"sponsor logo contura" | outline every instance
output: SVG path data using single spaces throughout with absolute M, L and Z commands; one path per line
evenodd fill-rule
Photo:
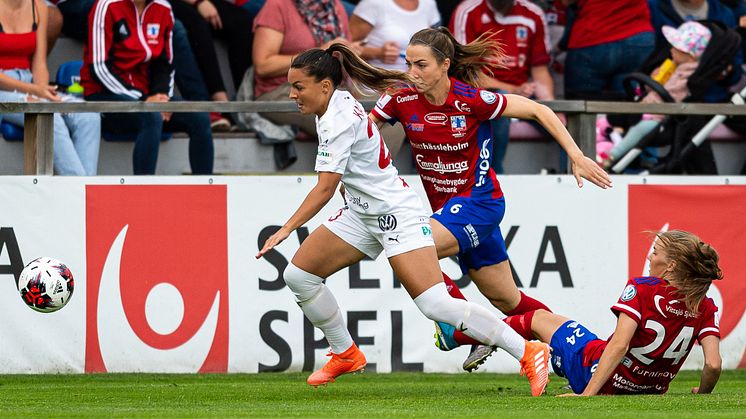
M 396 99 L 397 103 L 407 102 L 415 100 L 418 98 L 418 95 L 414 94 L 416 95 L 401 96 L 397 96 Z
M 454 162 L 447 163 L 443 163 L 439 156 L 437 162 L 424 161 L 422 155 L 418 154 L 416 157 L 416 160 L 419 167 L 424 170 L 434 171 L 441 174 L 446 173 L 461 173 L 469 169 L 468 161 Z

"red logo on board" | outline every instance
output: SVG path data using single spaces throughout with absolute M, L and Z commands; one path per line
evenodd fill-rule
M 124 371 L 209 372 L 226 372 L 228 359 L 227 192 L 225 185 L 141 185 L 133 186 L 87 185 L 86 190 L 87 308 L 85 372 Z

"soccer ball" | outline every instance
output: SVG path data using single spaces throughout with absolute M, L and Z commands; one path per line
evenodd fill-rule
M 27 264 L 22 271 L 18 283 L 18 289 L 24 302 L 32 309 L 39 312 L 49 313 L 59 310 L 67 304 L 72 296 L 74 288 L 74 280 L 71 272 L 67 266 L 58 260 L 47 257 L 40 257 Z

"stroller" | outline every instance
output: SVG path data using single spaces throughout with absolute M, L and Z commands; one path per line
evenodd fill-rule
M 622 173 L 648 147 L 669 147 L 667 154 L 659 157 L 655 163 L 640 167 L 643 171 L 655 174 L 718 174 L 711 145 L 705 141 L 709 134 L 726 117 L 718 115 L 714 118 L 696 115 L 668 115 L 662 120 L 658 127 L 645 136 L 610 168 L 613 173 Z M 692 103 L 701 102 L 708 89 L 715 83 L 722 83 L 733 75 L 732 64 L 740 48 L 741 38 L 738 33 L 719 22 L 707 21 L 699 21 L 711 31 L 712 37 L 701 58 L 699 66 L 689 78 L 687 84 L 690 94 L 684 101 Z M 660 48 L 650 56 L 640 69 L 641 73 L 632 73 L 625 77 L 624 86 L 629 100 L 640 101 L 649 89 L 658 93 L 664 102 L 675 102 L 664 87 L 648 75 L 665 60 L 670 57 L 670 46 L 666 43 L 664 48 Z M 628 128 L 640 121 L 642 115 L 610 115 L 609 120 L 613 125 Z M 734 100 L 739 100 L 741 104 L 746 93 L 746 89 L 738 94 L 734 95 Z

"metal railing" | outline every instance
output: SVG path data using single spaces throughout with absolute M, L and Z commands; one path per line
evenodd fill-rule
M 291 101 L 268 102 L 264 101 L 244 102 L 198 102 L 177 101 L 166 103 L 124 102 L 63 102 L 59 103 L 43 102 L 13 103 L 0 103 L 0 113 L 24 113 L 24 175 L 53 175 L 53 113 L 80 113 L 84 112 L 99 113 L 168 112 L 298 112 L 296 104 Z M 674 103 L 656 104 L 646 104 L 630 102 L 611 102 L 558 100 L 542 102 L 555 112 L 565 113 L 567 117 L 567 128 L 585 155 L 595 156 L 596 127 L 595 123 L 597 114 L 617 113 L 623 114 L 711 115 L 746 116 L 746 106 L 729 104 Z M 369 110 L 375 105 L 375 101 L 363 101 L 363 105 Z

